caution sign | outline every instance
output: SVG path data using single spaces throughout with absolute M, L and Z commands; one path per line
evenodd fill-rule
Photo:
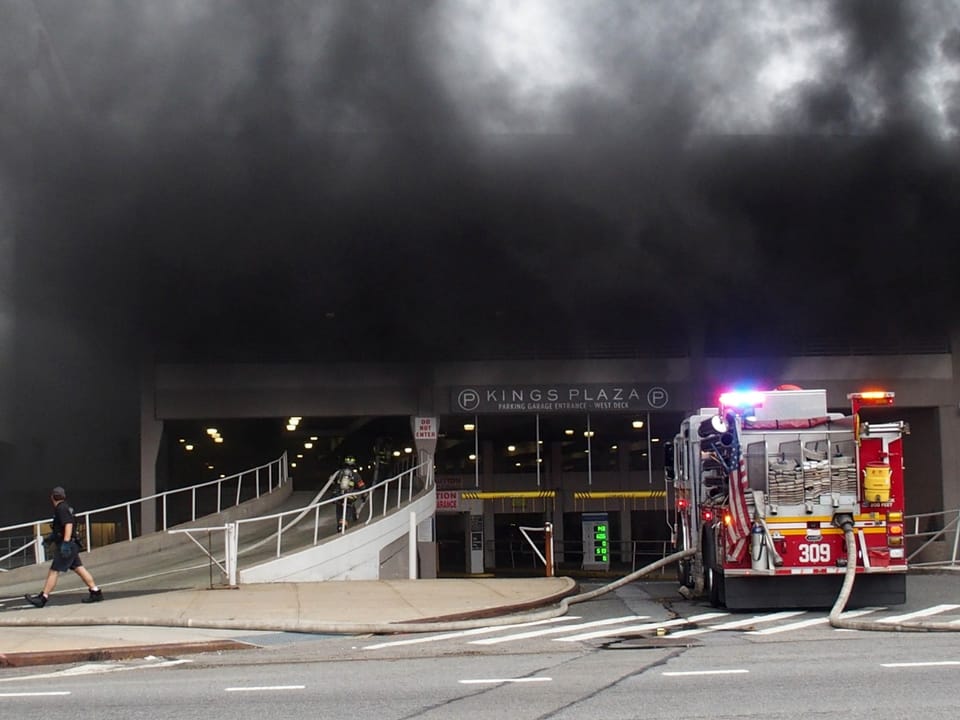
M 455 511 L 459 510 L 459 503 L 460 493 L 457 491 L 437 491 L 436 496 L 436 506 L 437 510 L 444 510 Z

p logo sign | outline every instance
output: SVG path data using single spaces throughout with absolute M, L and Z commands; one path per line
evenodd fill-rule
M 657 386 L 650 389 L 647 394 L 647 400 L 649 405 L 653 408 L 662 409 L 669 403 L 669 397 L 667 391 L 661 387 Z
M 458 396 L 457 402 L 461 410 L 466 411 L 474 411 L 480 406 L 480 395 L 478 391 L 472 388 L 468 388 L 461 391 Z

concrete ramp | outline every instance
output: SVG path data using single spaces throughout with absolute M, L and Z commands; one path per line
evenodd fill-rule
M 415 522 L 418 527 L 433 517 L 436 505 L 435 486 L 431 485 L 408 503 L 365 525 L 361 525 L 304 549 L 287 553 L 280 557 L 247 568 L 241 556 L 239 583 L 310 582 L 332 580 L 375 580 L 408 578 L 409 570 L 411 513 L 415 513 Z M 435 565 L 431 556 L 421 561 L 422 566 L 416 577 L 435 575 Z
M 140 592 L 220 586 L 225 581 L 218 568 L 183 534 L 155 532 L 127 541 L 121 541 L 83 553 L 81 557 L 99 585 L 111 591 Z M 286 483 L 273 492 L 217 513 L 177 526 L 178 529 L 220 526 L 236 520 L 304 506 L 312 501 L 314 493 L 293 493 L 291 483 Z M 0 574 L 0 598 L 18 596 L 26 592 L 38 592 L 48 571 L 49 563 L 21 567 Z M 82 591 L 85 587 L 76 575 L 68 572 L 61 575 L 56 592 Z M 219 558 L 223 558 L 223 533 L 201 534 L 202 542 Z M 263 528 L 263 538 L 270 534 L 270 528 Z M 251 536 L 249 542 L 257 541 L 259 537 Z

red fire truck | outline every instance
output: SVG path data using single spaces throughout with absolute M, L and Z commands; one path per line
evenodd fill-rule
M 865 407 L 893 405 L 892 392 L 863 392 L 848 395 L 853 413 L 828 413 L 826 391 L 783 386 L 773 391 L 724 393 L 717 408 L 706 408 L 685 420 L 667 451 L 666 472 L 674 491 L 675 509 L 673 533 L 675 549 L 697 548 L 696 553 L 679 564 L 678 573 L 684 595 L 706 594 L 712 605 L 734 609 L 788 607 L 830 607 L 837 598 L 848 563 L 855 562 L 857 575 L 849 606 L 904 603 L 906 570 L 902 437 L 910 431 L 903 421 L 870 422 Z M 856 539 L 857 557 L 847 557 L 843 528 L 852 529 Z

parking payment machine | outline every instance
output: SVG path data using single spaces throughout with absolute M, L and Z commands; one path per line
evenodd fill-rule
M 601 513 L 583 513 L 581 517 L 583 548 L 583 559 L 582 568 L 587 569 L 609 569 L 609 554 L 610 544 L 608 514 L 603 512 Z

